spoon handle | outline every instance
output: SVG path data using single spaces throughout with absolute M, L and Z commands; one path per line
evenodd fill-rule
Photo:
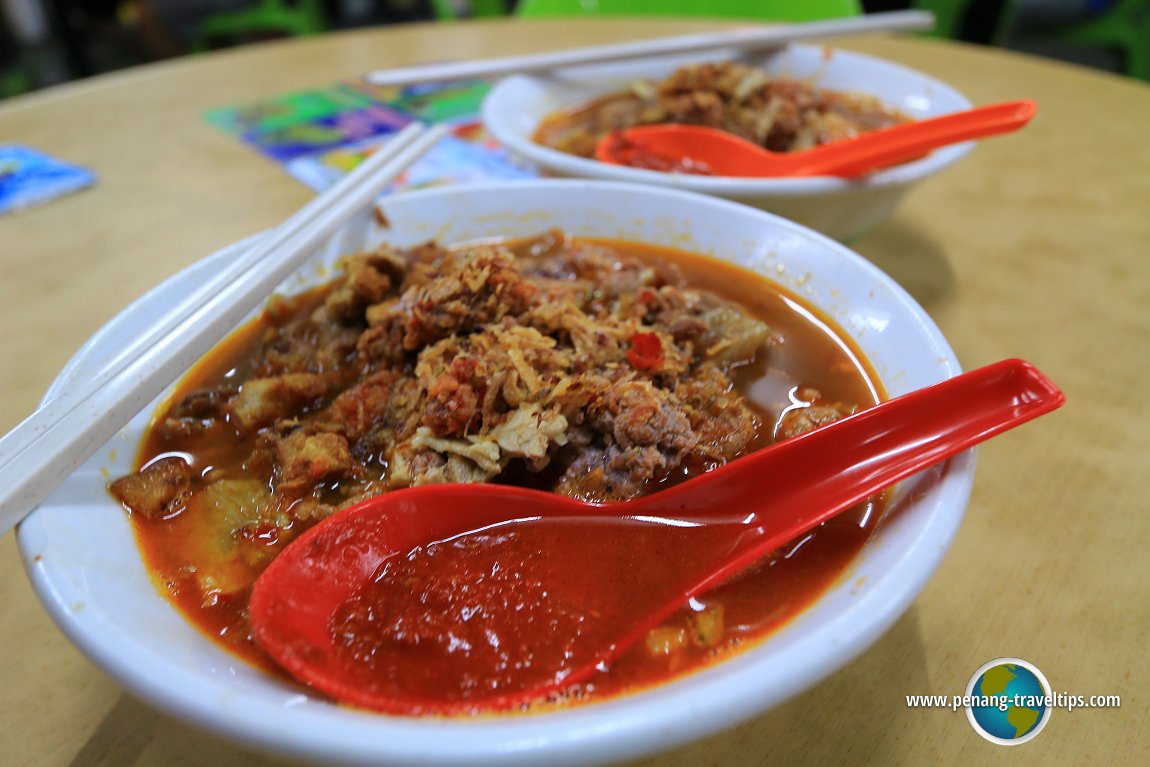
M 1036 112 L 1036 104 L 1029 100 L 1019 100 L 985 106 L 929 119 L 904 123 L 861 135 L 850 140 L 834 142 L 803 152 L 801 161 L 789 175 L 802 176 L 831 175 L 850 178 L 916 158 L 934 149 L 959 142 L 1011 132 L 1027 124 Z
M 747 536 L 748 544 L 727 565 L 698 584 L 691 594 L 713 587 L 782 544 L 793 539 L 876 492 L 983 441 L 1059 407 L 1066 399 L 1060 390 L 1038 370 L 1023 360 L 1003 360 L 871 407 L 823 427 L 776 444 L 721 467 L 698 482 L 689 482 L 648 497 L 645 513 L 690 517 L 694 509 L 712 508 L 725 519 L 741 518 L 763 531 L 761 536 Z

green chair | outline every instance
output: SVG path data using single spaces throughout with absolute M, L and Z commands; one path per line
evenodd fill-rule
M 271 33 L 292 36 L 304 36 L 322 32 L 327 26 L 322 0 L 260 0 L 252 8 L 214 14 L 205 19 L 199 26 L 192 48 L 196 51 L 206 51 L 212 39 L 233 39 L 264 33 Z
M 1004 0 L 990 39 L 991 44 L 1005 47 L 1012 43 L 1045 42 L 1098 47 L 1114 51 L 1122 56 L 1126 75 L 1150 81 L 1150 0 L 1117 0 L 1106 11 L 1071 22 L 1053 23 L 1042 27 L 1023 28 L 1018 25 L 1019 0 Z M 958 39 L 964 17 L 972 0 L 914 0 L 915 7 L 933 12 L 937 18 L 933 35 Z
M 1078 21 L 1042 27 L 1022 29 L 1017 26 L 1011 9 L 1017 3 L 1009 2 L 1000 40 L 1006 40 L 1054 42 L 1062 44 L 1092 46 L 1115 51 L 1122 56 L 1125 72 L 1128 76 L 1150 81 L 1150 0 L 1117 0 L 1109 8 L 1095 15 L 1087 16 Z
M 912 4 L 915 8 L 932 12 L 935 17 L 935 25 L 933 29 L 926 33 L 938 37 L 953 39 L 958 39 L 969 0 L 915 0 Z
M 9 27 L 7 18 L 0 8 L 0 99 L 21 94 L 29 89 L 29 83 L 27 74 L 24 68 L 22 47 L 18 41 L 15 34 Z
M 518 16 L 526 18 L 603 15 L 624 16 L 668 16 L 747 18 L 768 19 L 778 21 L 799 21 L 860 15 L 863 11 L 859 0 L 680 0 L 676 3 L 665 0 L 519 0 L 516 10 Z
M 24 93 L 30 89 L 30 82 L 25 72 L 21 68 L 14 67 L 9 70 L 0 67 L 0 99 L 8 98 L 14 96 Z
M 860 15 L 862 11 L 860 0 L 679 0 L 678 4 L 665 0 L 517 0 L 469 0 L 469 17 L 486 17 L 506 15 L 508 5 L 515 4 L 515 15 L 526 18 L 537 18 L 586 15 L 645 16 L 676 16 L 728 18 L 759 18 L 782 21 L 799 21 Z M 432 7 L 438 19 L 448 20 L 460 17 L 459 4 L 450 0 L 432 0 Z
M 508 9 L 516 0 L 465 0 L 466 9 L 461 9 L 460 4 L 454 0 L 431 0 L 431 8 L 437 19 L 444 21 L 454 20 L 462 17 L 473 18 L 483 18 L 504 16 L 508 15 Z

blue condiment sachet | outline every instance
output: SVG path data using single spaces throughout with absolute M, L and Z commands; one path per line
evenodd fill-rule
M 20 145 L 0 145 L 0 214 L 42 204 L 56 198 L 91 186 L 96 180 L 95 174 L 84 168 L 64 162 L 41 152 Z

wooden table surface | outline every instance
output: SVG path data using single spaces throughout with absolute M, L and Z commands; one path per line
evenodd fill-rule
M 1150 666 L 1146 646 L 1150 628 L 1150 412 L 1146 390 L 1150 367 L 1150 87 L 1130 80 L 1038 59 L 927 39 L 873 37 L 841 41 L 841 46 L 898 61 L 948 81 L 978 104 L 1023 97 L 1038 101 L 1039 115 L 1022 133 L 986 142 L 965 160 L 911 194 L 896 214 L 853 246 L 906 287 L 938 323 L 967 368 L 1014 355 L 1032 360 L 1066 390 L 1064 409 L 983 446 L 967 517 L 943 565 L 906 615 L 862 657 L 789 703 L 727 732 L 642 762 L 647 765 L 1007 764 L 1011 765 L 1150 764 Z M 274 164 L 203 121 L 204 111 L 356 77 L 374 68 L 450 58 L 476 58 L 717 28 L 718 24 L 642 21 L 501 21 L 393 27 L 254 46 L 100 77 L 0 104 L 0 143 L 24 143 L 96 170 L 97 187 L 0 221 L 0 432 L 32 411 L 54 375 L 90 334 L 150 287 L 203 255 L 282 220 L 312 195 Z M 25 577 L 11 533 L 0 544 L 0 764 L 49 766 L 260 765 L 273 762 L 190 728 L 137 702 L 73 648 L 42 611 Z M 908 710 L 908 694 L 961 694 L 971 674 L 986 660 L 1020 656 L 1044 671 L 1056 693 L 1121 695 L 1120 708 L 1056 710 L 1044 733 L 1016 749 L 989 744 L 973 732 L 961 710 Z

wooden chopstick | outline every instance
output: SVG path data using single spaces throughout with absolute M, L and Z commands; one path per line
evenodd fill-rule
M 370 83 L 383 86 L 417 84 L 436 81 L 485 78 L 504 74 L 546 71 L 564 67 L 725 48 L 749 50 L 777 47 L 791 42 L 881 31 L 916 31 L 933 29 L 935 21 L 934 14 L 924 11 L 911 10 L 877 13 L 847 18 L 798 23 L 743 27 L 724 32 L 671 37 L 545 53 L 465 62 L 450 62 L 374 71 L 365 76 Z
M 311 201 L 232 263 L 221 265 L 214 276 L 169 311 L 144 334 L 135 339 L 92 380 L 79 389 L 67 391 L 42 406 L 0 440 L 0 534 L 8 531 L 73 471 L 225 335 L 310 256 L 344 222 L 375 199 L 379 192 L 448 132 L 444 125 L 428 130 L 415 123 L 402 130 L 351 173 Z

